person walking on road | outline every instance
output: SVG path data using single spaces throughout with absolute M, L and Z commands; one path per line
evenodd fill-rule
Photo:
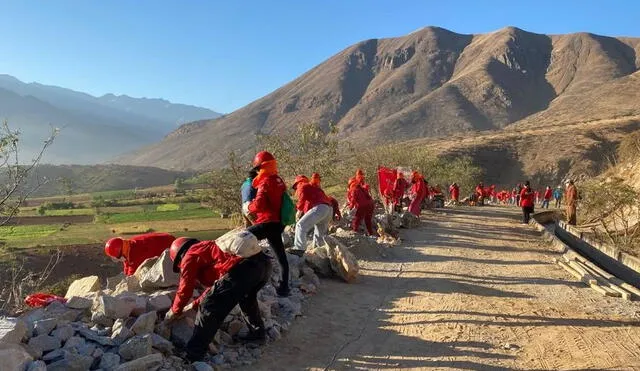
M 573 181 L 574 180 L 569 180 L 567 184 L 565 199 L 566 207 L 566 212 L 567 224 L 576 226 L 577 222 L 577 211 L 578 191 Z
M 427 186 L 422 175 L 421 175 L 415 170 L 412 175 L 411 198 L 411 202 L 409 208 L 409 212 L 414 215 L 418 217 L 420 216 L 422 207 L 422 203 L 425 198 L 428 194 Z
M 549 204 L 552 197 L 552 191 L 551 186 L 547 186 L 544 193 L 543 198 L 542 204 L 542 208 L 546 208 L 547 209 L 549 208 Z
M 523 220 L 522 224 L 528 224 L 530 220 L 530 216 L 534 211 L 535 199 L 535 195 L 533 190 L 531 189 L 529 181 L 527 181 L 522 189 L 520 193 L 520 205 L 522 209 L 523 213 Z
M 558 186 L 554 189 L 553 193 L 553 197 L 555 201 L 555 208 L 559 208 L 561 207 L 561 203 L 563 196 L 562 186 Z
M 282 276 L 280 284 L 276 290 L 278 295 L 284 297 L 288 296 L 290 291 L 289 286 L 289 267 L 282 236 L 284 229 L 281 219 L 281 211 L 283 195 L 286 191 L 286 184 L 278 174 L 276 159 L 272 154 L 266 151 L 261 151 L 255 157 L 253 163 L 253 168 L 257 171 L 257 175 L 251 184 L 256 190 L 256 196 L 248 206 L 249 213 L 254 214 L 256 218 L 253 225 L 247 229 L 256 236 L 258 240 L 266 239 L 275 253 L 282 268 Z

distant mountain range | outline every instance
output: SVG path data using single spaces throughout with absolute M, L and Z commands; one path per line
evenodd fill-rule
M 119 155 L 158 141 L 182 124 L 198 120 L 218 118 L 220 114 L 211 110 L 199 107 L 174 103 L 161 99 L 135 98 L 124 95 L 119 96 L 108 94 L 98 97 L 64 88 L 33 83 L 25 83 L 12 76 L 0 74 L 0 120 L 8 120 L 11 128 L 21 130 L 23 157 L 27 161 L 46 138 L 51 126 L 62 128 L 58 137 L 47 151 L 43 161 L 48 163 L 89 164 L 104 162 Z
M 622 131 L 610 137 L 616 127 L 633 130 L 638 126 L 636 119 L 640 114 L 640 38 L 608 37 L 585 33 L 558 35 L 536 34 L 512 27 L 485 34 L 460 34 L 436 27 L 427 27 L 402 37 L 366 40 L 345 49 L 279 89 L 222 118 L 184 125 L 157 143 L 118 159 L 118 163 L 163 167 L 169 169 L 205 169 L 224 165 L 228 152 L 235 149 L 249 159 L 254 150 L 256 134 L 288 131 L 304 123 L 335 124 L 340 136 L 358 145 L 424 139 L 426 145 L 455 151 L 465 139 L 490 133 L 482 142 L 469 141 L 470 145 L 481 146 L 490 139 L 492 147 L 485 151 L 474 150 L 468 153 L 486 153 L 474 157 L 488 168 L 496 168 L 496 160 L 509 159 L 509 168 L 499 168 L 506 182 L 544 171 L 554 176 L 544 177 L 554 180 L 582 165 L 598 161 L 596 147 L 606 145 L 613 148 Z M 507 154 L 493 149 L 513 147 Z M 597 129 L 603 131 L 593 134 L 588 131 Z M 515 175 L 506 179 L 507 172 Z

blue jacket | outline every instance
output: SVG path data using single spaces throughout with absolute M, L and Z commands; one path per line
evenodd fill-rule
M 241 191 L 242 203 L 250 202 L 256 197 L 257 191 L 256 189 L 252 187 L 252 183 L 253 179 L 251 178 L 247 178 L 243 183 L 241 187 Z
M 554 199 L 560 199 L 562 196 L 562 190 L 561 190 L 557 188 L 555 190 L 554 188 L 553 195 Z

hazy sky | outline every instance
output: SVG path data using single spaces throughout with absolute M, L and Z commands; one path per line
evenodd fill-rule
M 480 33 L 494 31 L 508 25 L 539 33 L 564 33 L 584 31 L 613 36 L 640 36 L 640 0 L 600 1 L 592 0 L 516 1 L 464 0 L 452 1 L 301 0 L 279 1 L 190 0 L 176 1 L 152 0 L 41 0 L 0 0 L 0 72 L 15 76 L 24 81 L 58 85 L 99 95 L 110 92 L 138 97 L 161 97 L 176 102 L 200 105 L 222 112 L 228 113 L 270 92 L 348 46 L 364 39 L 403 35 L 427 25 L 439 26 L 461 33 Z

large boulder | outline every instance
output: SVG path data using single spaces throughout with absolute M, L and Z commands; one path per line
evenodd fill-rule
M 62 342 L 66 342 L 68 340 L 74 335 L 75 331 L 72 326 L 67 324 L 67 325 L 58 326 L 51 334 L 53 336 L 57 338 Z
M 120 365 L 114 370 L 119 371 L 142 371 L 155 370 L 162 366 L 163 362 L 163 356 L 157 353 L 155 354 L 151 354 Z
M 150 296 L 148 302 L 148 309 L 153 310 L 159 312 L 163 312 L 169 310 L 172 304 L 172 301 L 169 295 L 161 293 L 155 293 Z
M 115 290 L 116 286 L 124 279 L 126 278 L 125 274 L 121 271 L 118 275 L 110 277 L 107 278 L 106 283 L 106 289 L 109 290 Z
M 99 367 L 105 371 L 112 371 L 116 369 L 120 364 L 120 357 L 118 354 L 112 353 L 105 353 L 101 358 L 100 362 Z
M 68 308 L 75 309 L 83 310 L 91 308 L 95 295 L 91 296 L 87 296 L 83 297 L 79 296 L 73 296 L 67 300 L 66 305 Z
M 74 296 L 85 296 L 90 293 L 99 291 L 101 288 L 100 281 L 98 276 L 89 276 L 74 281 L 69 287 L 65 296 L 68 299 Z
M 128 317 L 135 307 L 135 301 L 126 300 L 122 298 L 115 297 L 107 295 L 99 295 L 94 300 L 92 308 L 92 312 L 96 317 L 102 315 L 108 318 L 115 319 Z
M 19 343 L 27 336 L 28 330 L 26 323 L 22 320 L 15 318 L 0 318 L 0 343 Z
M 152 346 L 155 350 L 156 349 L 165 354 L 170 354 L 173 350 L 173 344 L 169 341 L 159 335 L 154 333 L 155 334 L 151 334 Z
M 331 268 L 335 274 L 346 282 L 353 282 L 357 278 L 359 271 L 359 265 L 356 258 L 348 249 L 348 248 L 332 236 L 326 236 L 325 239 L 329 248 L 329 257 Z
M 317 274 L 321 276 L 328 277 L 332 275 L 332 273 L 329 258 L 328 250 L 326 246 L 318 247 L 306 250 L 304 254 L 304 258 L 306 262 Z
M 38 361 L 34 361 L 29 364 L 26 370 L 29 371 L 47 371 L 47 367 L 45 362 L 40 360 L 36 360 Z
M 94 358 L 90 356 L 66 352 L 64 358 L 52 363 L 47 366 L 47 371 L 82 371 L 89 370 L 94 361 Z
M 34 324 L 34 336 L 44 335 L 48 335 L 57 325 L 58 323 L 58 319 L 56 318 L 48 318 L 50 319 L 39 320 L 41 321 L 36 321 Z
M 187 343 L 193 334 L 193 330 L 195 325 L 193 319 L 188 317 L 184 317 L 172 323 L 171 331 L 170 340 L 179 347 L 185 347 Z
M 173 262 L 170 258 L 168 249 L 162 253 L 160 257 L 152 259 L 147 259 L 136 271 L 135 275 L 139 281 L 141 288 L 146 291 L 153 291 L 159 289 L 175 286 L 178 284 L 179 278 L 178 274 L 173 272 Z
M 6 343 L 0 343 L 0 359 L 1 365 L 3 370 L 24 370 L 31 361 L 33 361 L 33 357 L 22 346 L 18 344 Z
M 134 323 L 130 329 L 137 335 L 141 335 L 151 333 L 154 331 L 155 323 L 157 319 L 157 312 L 151 311 L 152 312 L 145 313 L 139 316 Z
M 125 277 L 117 284 L 113 290 L 112 295 L 115 296 L 126 292 L 130 292 L 132 293 L 140 291 L 141 289 L 140 283 L 138 279 L 135 275 Z
M 128 361 L 144 357 L 153 353 L 152 345 L 153 345 L 151 336 L 134 336 L 121 345 L 119 349 L 119 354 L 123 359 Z
M 60 348 L 62 345 L 60 339 L 52 336 L 46 335 L 42 335 L 31 338 L 28 343 L 30 346 L 40 350 L 44 352 L 51 351 Z
M 405 212 L 400 215 L 401 223 L 402 227 L 407 229 L 414 228 L 418 227 L 420 224 L 420 219 L 416 216 L 408 212 Z

